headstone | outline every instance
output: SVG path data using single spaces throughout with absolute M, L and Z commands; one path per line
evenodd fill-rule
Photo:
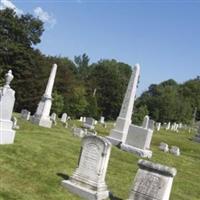
M 28 121 L 30 119 L 31 113 L 32 112 L 27 111 L 29 110 L 23 109 L 21 111 L 21 118 L 22 118 Z
M 66 123 L 67 119 L 67 114 L 65 113 L 63 113 L 61 118 L 61 122 Z
M 83 117 L 80 117 L 79 121 L 82 122 L 83 122 Z
M 156 124 L 156 130 L 159 131 L 160 131 L 161 125 L 160 121 L 159 123 L 158 121 Z
M 80 128 L 75 127 L 73 130 L 73 135 L 75 136 L 79 136 L 77 137 L 83 138 L 86 134 L 84 130 Z
M 87 117 L 86 120 L 83 125 L 85 129 L 86 128 L 91 129 L 91 130 L 95 128 L 94 126 L 95 124 L 95 120 L 93 118 L 89 117 Z
M 168 144 L 161 142 L 159 148 L 161 150 L 165 152 L 168 152 L 169 150 Z
M 65 124 L 65 128 L 68 128 L 69 125 L 67 121 Z
M 150 116 L 146 115 L 143 120 L 142 128 L 143 127 L 145 129 L 147 129 L 149 124 L 149 117 Z
M 86 121 L 86 117 L 83 117 L 83 121 L 81 121 L 85 123 Z
M 13 78 L 12 72 L 10 69 L 7 74 L 5 76 L 5 82 L 4 86 L 0 88 L 0 144 L 10 144 L 14 143 L 15 133 L 16 132 L 12 129 L 13 127 L 13 122 L 11 121 L 13 109 L 15 101 L 15 91 L 10 88 L 10 84 L 14 77 Z
M 133 185 L 130 192 L 130 196 L 129 196 L 128 200 L 169 200 L 170 195 L 172 186 L 173 180 L 177 172 L 175 168 L 173 168 L 159 164 L 144 160 L 139 160 L 138 164 L 139 166 Z
M 176 156 L 180 156 L 180 151 L 179 147 L 173 146 L 170 148 L 170 153 L 171 153 Z
M 52 113 L 50 117 L 50 118 L 54 125 L 57 125 L 57 120 L 56 122 L 57 116 L 57 114 L 56 113 Z
M 90 200 L 100 200 L 107 199 L 109 195 L 109 192 L 106 185 L 105 180 L 106 173 L 111 150 L 111 146 L 110 142 L 106 139 L 102 137 L 98 136 L 85 136 L 82 140 L 82 145 L 78 167 L 70 178 L 71 179 L 62 181 L 62 185 L 70 191 L 78 195 L 83 198 Z
M 40 126 L 48 128 L 51 128 L 52 124 L 52 122 L 49 115 L 50 113 L 52 102 L 52 92 L 55 78 L 57 69 L 57 65 L 55 63 L 52 67 L 52 68 L 49 79 L 47 85 L 44 95 L 43 95 L 41 100 L 38 105 L 36 112 L 31 118 L 31 122 Z
M 19 126 L 17 124 L 17 118 L 13 116 L 11 119 L 13 123 L 13 124 L 12 128 L 15 129 L 19 129 Z
M 118 145 L 122 142 L 125 142 L 126 138 L 128 133 L 129 127 L 131 124 L 131 120 L 133 111 L 133 107 L 135 98 L 138 81 L 139 80 L 140 68 L 139 64 L 136 64 L 132 72 L 126 92 L 121 108 L 120 113 L 116 121 L 116 125 L 114 129 L 112 129 L 109 136 L 107 137 L 113 145 Z
M 170 128 L 171 123 L 169 121 L 166 127 L 166 130 L 169 130 Z
M 100 124 L 104 124 L 105 122 L 105 118 L 106 117 L 102 116 L 100 118 Z
M 155 124 L 154 120 L 149 120 L 148 129 L 154 130 L 154 122 Z
M 200 143 L 200 125 L 199 125 L 197 133 L 194 137 L 193 140 Z

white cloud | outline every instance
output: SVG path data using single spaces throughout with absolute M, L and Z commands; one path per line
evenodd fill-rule
M 17 13 L 15 14 L 19 15 L 23 14 L 23 10 L 22 10 L 18 8 L 9 0 L 1 0 L 0 5 L 0 10 L 2 10 L 8 8 L 12 9 Z
M 51 15 L 50 15 L 40 7 L 38 7 L 34 9 L 34 12 L 35 16 L 39 18 L 39 19 L 45 23 L 48 23 L 52 28 L 56 23 L 56 19 Z

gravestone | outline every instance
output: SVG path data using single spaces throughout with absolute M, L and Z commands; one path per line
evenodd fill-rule
M 50 119 L 56 127 L 57 124 L 57 120 L 56 122 L 57 116 L 57 114 L 56 113 L 52 113 L 50 117 Z
M 172 146 L 169 151 L 171 151 L 169 152 L 176 156 L 180 156 L 180 151 L 179 147 L 173 146 Z
M 31 122 L 40 126 L 48 128 L 51 128 L 52 124 L 52 120 L 51 120 L 49 115 L 50 113 L 52 102 L 52 92 L 55 79 L 57 69 L 57 65 L 55 63 L 52 67 L 51 71 L 47 85 L 44 95 L 43 95 L 41 100 L 38 105 L 36 112 L 31 118 Z
M 139 168 L 136 175 L 128 200 L 169 200 L 170 195 L 172 186 L 173 180 L 177 172 L 175 168 L 173 168 L 159 164 L 144 160 L 139 160 L 138 164 Z
M 11 120 L 13 123 L 12 129 L 19 129 L 19 126 L 17 124 L 17 119 L 14 115 L 11 119 Z
M 78 136 L 78 137 L 82 138 L 86 135 L 85 131 L 81 128 L 79 128 L 75 127 L 74 129 L 73 127 L 73 134 L 74 136 Z
M 94 119 L 90 117 L 86 117 L 86 119 L 83 125 L 85 127 L 83 128 L 94 129 L 95 127 L 94 126 L 95 124 L 95 120 Z
M 137 63 L 133 69 L 129 82 L 124 99 L 123 100 L 123 101 L 119 115 L 116 121 L 116 125 L 114 129 L 112 129 L 109 136 L 106 137 L 108 138 L 113 145 L 119 145 L 122 141 L 122 143 L 125 142 L 126 138 L 128 133 L 129 127 L 131 124 L 131 120 L 133 111 L 133 107 L 138 83 L 140 71 L 140 67 Z
M 150 151 L 150 145 L 153 133 L 152 127 L 152 123 L 148 116 L 145 116 L 144 120 L 143 121 L 143 125 L 142 127 L 134 125 L 133 124 L 129 126 L 128 134 L 126 139 L 124 143 L 122 143 L 120 147 L 122 150 L 137 154 L 138 156 L 142 157 L 146 157 L 151 158 L 152 156 L 152 151 Z
M 12 144 L 14 141 L 15 135 L 15 131 L 11 128 L 13 128 L 13 122 L 11 121 L 13 109 L 15 101 L 15 91 L 10 88 L 10 84 L 14 77 L 13 78 L 12 72 L 10 69 L 7 74 L 5 76 L 5 82 L 4 86 L 0 88 L 0 144 Z
M 160 131 L 161 125 L 160 121 L 159 123 L 158 121 L 156 124 L 156 130 L 159 131 Z
M 169 121 L 166 127 L 166 130 L 169 130 L 170 128 L 171 123 Z
M 106 117 L 102 116 L 100 118 L 100 124 L 104 124 L 105 122 L 105 118 Z
M 169 150 L 168 144 L 161 142 L 159 148 L 161 150 L 165 152 L 168 152 Z
M 194 137 L 193 140 L 200 143 L 200 125 L 199 125 L 197 133 Z
M 83 122 L 83 117 L 80 117 L 79 121 L 82 122 Z
M 63 113 L 61 118 L 61 122 L 66 123 L 67 119 L 67 114 L 65 113 Z
M 108 192 L 107 186 L 105 182 L 105 178 L 111 150 L 111 146 L 110 142 L 106 139 L 102 137 L 98 136 L 85 136 L 82 140 L 82 145 L 78 167 L 73 174 L 68 180 L 63 180 L 62 185 L 70 191 L 78 195 L 83 198 L 91 200 L 100 200 L 107 199 L 109 195 L 109 190 Z
M 21 118 L 22 118 L 28 121 L 30 118 L 31 114 L 28 110 L 24 109 L 22 109 L 21 112 Z

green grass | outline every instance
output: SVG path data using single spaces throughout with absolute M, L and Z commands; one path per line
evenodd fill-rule
M 82 199 L 77 196 L 70 193 L 61 186 L 62 177 L 58 175 L 59 173 L 71 176 L 77 165 L 80 148 L 80 138 L 74 137 L 69 129 L 65 129 L 61 123 L 51 129 L 39 127 L 23 120 L 17 114 L 18 122 L 20 129 L 16 131 L 15 143 L 12 145 L 0 145 L 0 200 L 75 200 Z M 200 200 L 200 144 L 189 140 L 194 136 L 187 132 L 173 133 L 171 132 L 161 131 L 153 136 L 151 148 L 153 151 L 152 161 L 167 165 L 176 168 L 178 172 L 174 180 L 171 196 L 170 200 Z M 117 197 L 123 199 L 127 199 L 132 182 L 138 168 L 137 163 L 139 157 L 130 153 L 124 152 L 112 146 L 112 150 L 106 180 L 109 190 Z M 161 152 L 158 148 L 160 142 L 165 142 L 171 145 L 179 146 L 181 151 L 181 157 L 176 157 L 168 153 Z M 108 135 L 110 127 L 112 128 L 111 122 L 106 129 L 98 125 L 97 130 L 100 135 Z M 80 122 L 76 121 L 70 121 L 70 127 L 74 124 L 80 127 Z

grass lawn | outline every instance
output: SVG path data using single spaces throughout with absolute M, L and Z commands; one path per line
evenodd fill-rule
M 71 176 L 77 165 L 80 148 L 80 138 L 74 137 L 69 129 L 65 129 L 61 123 L 50 129 L 40 127 L 32 124 L 20 118 L 18 114 L 17 116 L 20 129 L 16 131 L 15 143 L 12 145 L 0 145 L 0 200 L 75 200 L 82 199 L 77 196 L 70 193 L 60 185 L 63 178 L 63 174 Z M 174 181 L 170 200 L 200 200 L 200 143 L 196 143 L 190 140 L 193 136 L 193 134 L 186 132 L 175 133 L 162 130 L 158 133 L 154 131 L 151 147 L 153 154 L 151 161 L 177 168 L 177 174 Z M 110 190 L 116 198 L 127 199 L 132 182 L 138 168 L 137 163 L 139 158 L 133 154 L 122 151 L 113 146 L 106 178 L 106 182 Z M 180 147 L 181 152 L 181 156 L 177 157 L 170 154 L 162 152 L 158 148 L 160 142 L 165 142 L 171 146 L 174 145 Z M 99 135 L 108 135 L 109 129 L 113 126 L 110 123 L 106 129 L 98 125 L 97 130 Z M 81 123 L 77 121 L 71 121 L 71 126 L 75 123 L 78 127 Z

